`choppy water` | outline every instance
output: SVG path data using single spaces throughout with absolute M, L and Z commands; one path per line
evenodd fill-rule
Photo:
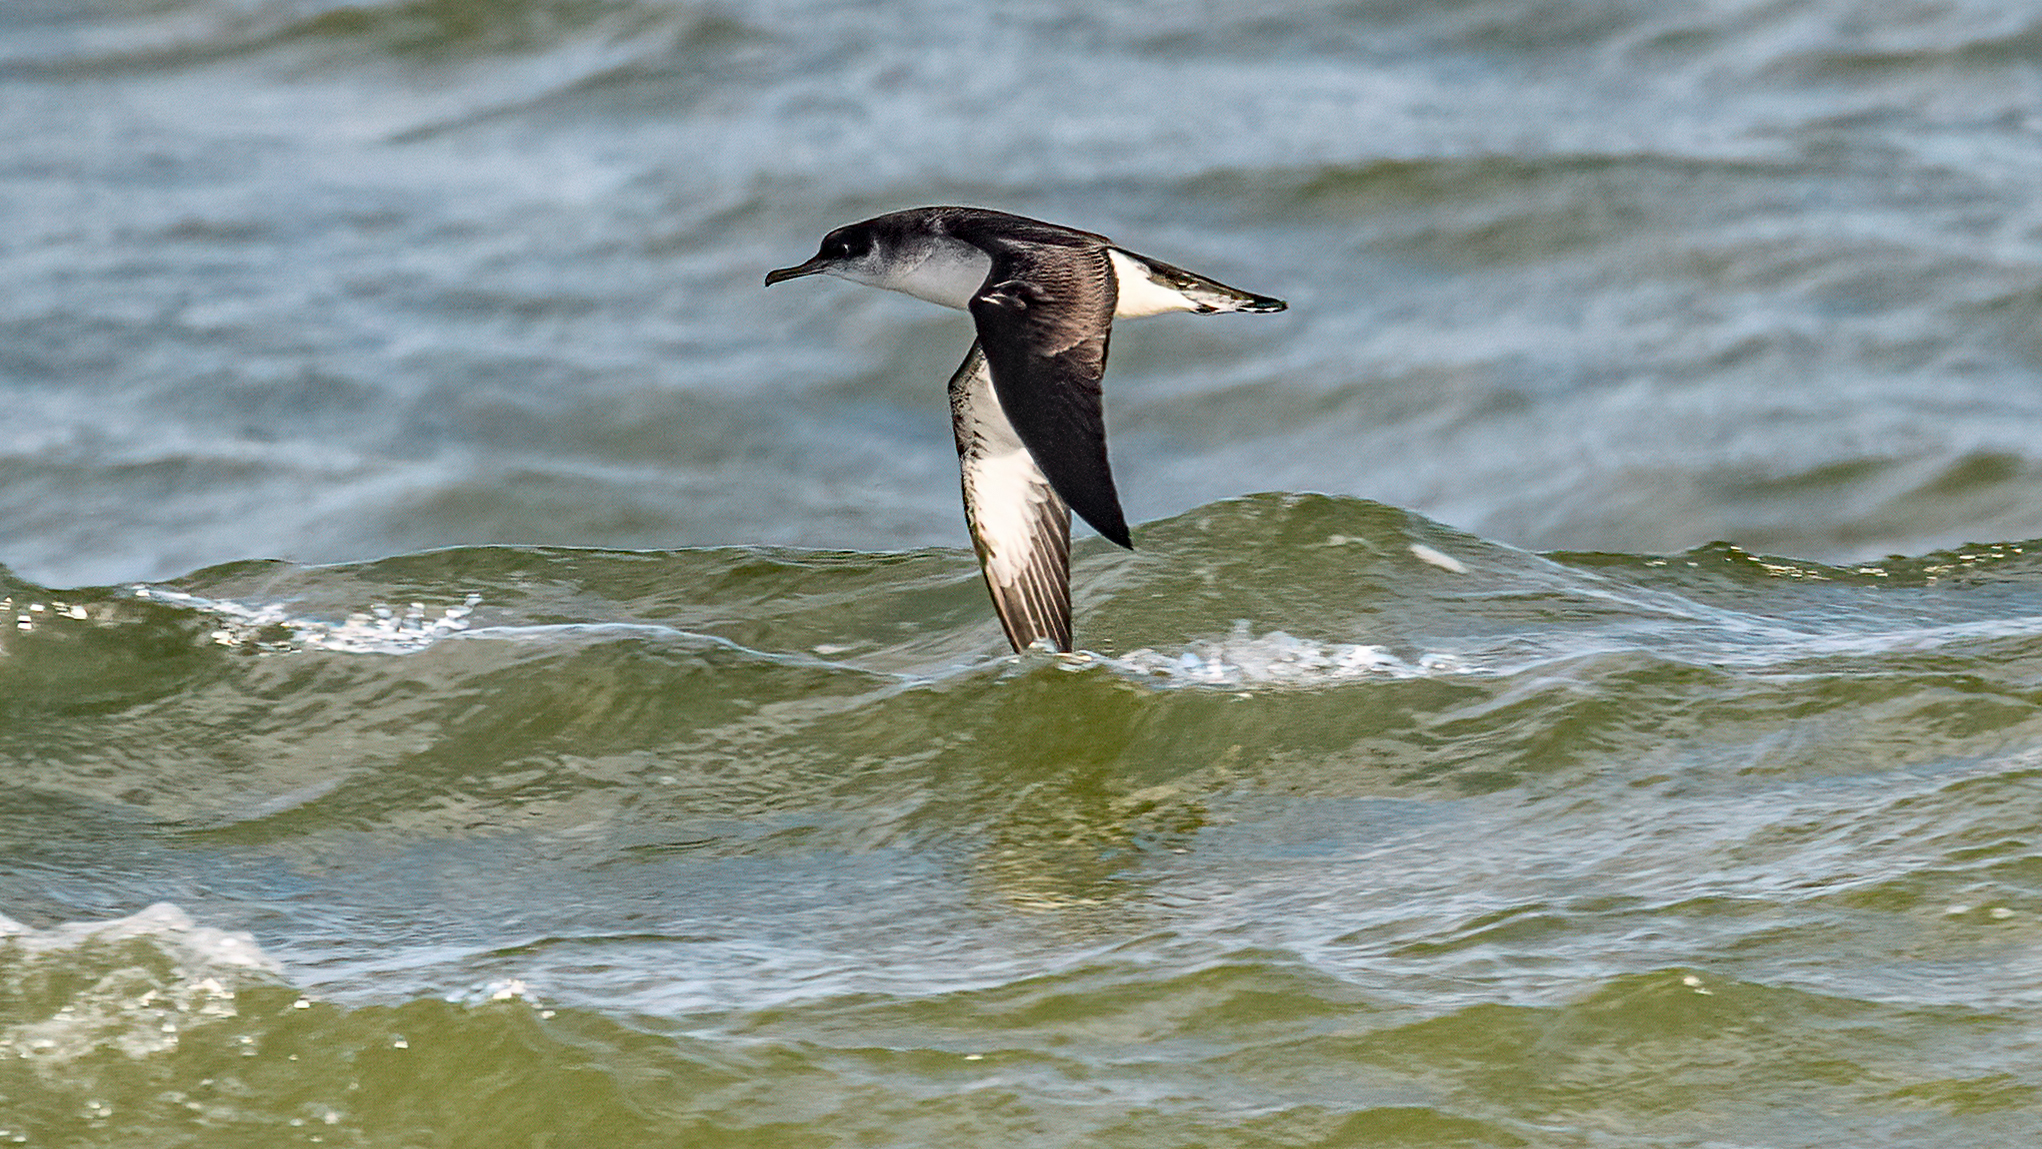
M 2042 242 L 2042 19 L 2017 5 L 1507 3 L 1026 6 L 502 0 L 14 0 L 0 14 L 0 911 L 0 1145 L 2009 1146 L 2042 1133 L 2042 557 Z M 758 288 L 835 222 L 929 201 L 982 203 L 1102 230 L 1145 252 L 1293 302 L 1283 316 L 1152 319 L 1117 335 L 1108 410 L 1139 551 L 1079 543 L 1079 657 L 1006 656 L 963 539 L 941 385 L 969 339 L 961 317 L 834 282 Z

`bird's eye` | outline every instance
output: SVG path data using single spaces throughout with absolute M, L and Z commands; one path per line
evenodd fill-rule
M 863 232 L 852 230 L 847 230 L 840 233 L 826 236 L 822 247 L 823 255 L 836 260 L 846 260 L 861 257 L 869 251 L 871 244 L 869 236 Z

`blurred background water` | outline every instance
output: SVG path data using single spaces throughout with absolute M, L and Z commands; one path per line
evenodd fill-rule
M 461 0 L 10 0 L 0 29 L 0 943 L 0 1140 L 26 1144 L 1995 1145 L 2042 1133 L 2042 768 L 2042 432 L 2042 12 L 1957 1 L 1024 4 Z M 964 540 L 942 385 L 970 339 L 964 316 L 831 281 L 760 287 L 834 225 L 908 205 L 986 204 L 1107 233 L 1131 248 L 1291 302 L 1282 316 L 1154 319 L 1119 333 L 1107 386 L 1116 468 L 1141 550 L 1078 548 L 1079 660 L 1005 657 Z
M 967 338 L 962 317 L 824 282 L 762 292 L 760 271 L 805 257 L 828 226 L 905 205 L 966 201 L 1062 220 L 1294 302 L 1278 321 L 1172 320 L 1121 333 L 1111 380 L 1114 443 L 1137 520 L 1256 490 L 1311 490 L 1367 496 L 1525 547 L 1663 552 L 1723 538 L 1762 550 L 1835 560 L 2042 534 L 2037 462 L 2042 250 L 2036 12 L 2008 5 L 1494 3 L 1067 6 L 680 4 L 560 0 L 65 2 L 12 4 L 2 26 L 0 367 L 9 405 L 0 498 L 7 565 L 54 586 L 159 577 L 248 556 L 327 562 L 463 542 L 643 546 L 764 543 L 873 549 L 960 543 L 939 387 Z

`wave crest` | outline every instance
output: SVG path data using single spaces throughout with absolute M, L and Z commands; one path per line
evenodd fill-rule
M 104 921 L 69 922 L 38 930 L 0 915 L 0 984 L 9 988 L 0 1017 L 0 1057 L 14 1057 L 45 1065 L 68 1063 L 102 1048 L 137 1058 L 172 1050 L 189 1027 L 236 1016 L 236 991 L 250 984 L 271 984 L 281 970 L 249 934 L 201 926 L 175 905 L 160 902 L 128 916 Z

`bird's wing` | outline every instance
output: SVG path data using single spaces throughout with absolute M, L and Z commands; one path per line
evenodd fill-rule
M 1132 545 L 1107 458 L 1101 386 L 1118 289 L 1106 247 L 1097 244 L 1075 245 L 996 241 L 985 246 L 993 262 L 988 277 L 969 303 L 1000 406 L 1051 486 L 1071 508 L 1107 538 L 1126 548 Z
M 1058 651 L 1072 650 L 1069 575 L 1070 513 L 1003 412 L 980 344 L 976 341 L 948 384 L 953 426 L 958 451 L 966 519 L 997 614 L 1011 644 L 1018 652 L 1045 638 Z

